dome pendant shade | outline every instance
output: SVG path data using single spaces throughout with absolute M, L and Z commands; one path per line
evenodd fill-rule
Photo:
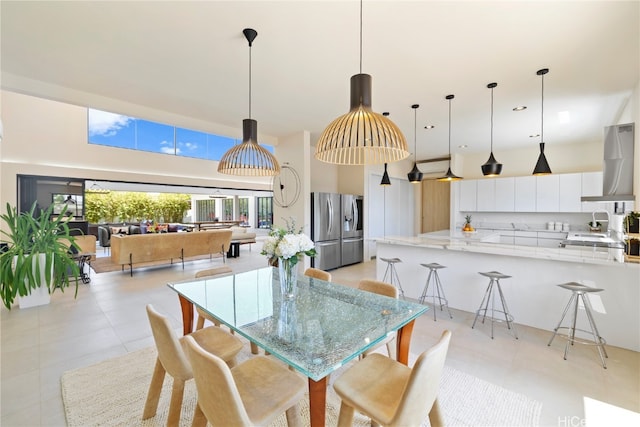
M 380 183 L 381 186 L 390 186 L 391 184 L 389 176 L 387 170 L 387 163 L 385 163 L 384 166 L 384 173 L 382 177 L 382 179 Z
M 540 146 L 540 153 L 536 164 L 532 175 L 547 175 L 552 173 L 544 152 L 545 143 L 541 141 Z
M 486 163 L 481 166 L 481 169 L 484 176 L 490 176 L 488 177 L 500 175 L 503 166 L 500 162 L 499 164 L 491 151 L 489 158 Z
M 449 167 L 446 173 L 443 177 L 438 178 L 437 181 L 442 181 L 440 182 L 449 181 L 456 181 L 461 180 L 464 178 L 456 176 L 453 172 L 452 172 L 450 167 Z
M 389 163 L 399 161 L 409 156 L 406 140 L 400 129 L 389 119 L 371 110 L 372 79 L 370 75 L 364 74 L 358 74 L 351 77 L 351 110 L 328 125 L 321 135 L 316 146 L 315 156 L 318 160 L 333 164 L 346 165 L 363 165 Z
M 407 174 L 409 182 L 416 184 L 421 182 L 423 177 L 423 173 L 419 171 L 419 170 L 416 163 L 414 161 L 413 168 L 408 174 Z
M 277 175 L 280 171 L 279 165 L 275 157 L 268 151 L 257 143 L 257 121 L 252 119 L 243 119 L 243 138 L 242 143 L 234 146 L 225 153 L 219 163 L 218 168 L 218 172 L 231 175 L 252 176 L 270 176 Z

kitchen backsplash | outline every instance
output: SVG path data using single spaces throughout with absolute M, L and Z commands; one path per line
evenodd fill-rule
M 561 228 L 556 230 L 556 225 L 563 225 L 568 224 L 569 231 L 588 231 L 588 225 L 592 220 L 592 213 L 493 213 L 483 212 L 483 213 L 472 213 L 472 226 L 478 229 L 510 229 L 540 231 L 566 231 Z M 465 214 L 460 214 L 456 221 L 456 229 L 461 229 L 465 222 Z M 554 223 L 554 229 L 550 230 L 548 226 L 549 221 Z M 604 230 L 606 231 L 607 224 L 603 221 L 602 225 Z M 596 219 L 603 218 L 599 213 Z

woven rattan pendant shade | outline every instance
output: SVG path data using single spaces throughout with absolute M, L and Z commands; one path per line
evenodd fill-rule
M 351 107 L 350 111 L 331 122 L 321 135 L 316 146 L 315 157 L 319 160 L 330 163 L 344 165 L 358 165 L 390 163 L 401 160 L 409 156 L 406 140 L 400 129 L 390 120 L 383 115 L 373 112 L 371 108 L 371 76 L 366 74 L 358 74 L 351 77 Z
M 236 145 L 227 151 L 219 162 L 218 168 L 218 172 L 231 175 L 254 176 L 270 176 L 277 175 L 280 170 L 279 164 L 273 155 L 257 143 L 257 124 L 256 120 L 248 119 L 243 119 L 243 140 L 241 144 Z
M 243 137 L 242 142 L 228 150 L 223 156 L 219 162 L 217 172 L 225 174 L 243 176 L 273 176 L 279 174 L 280 167 L 275 157 L 268 151 L 258 144 L 257 135 L 257 121 L 250 118 L 243 120 Z M 249 44 L 249 117 L 251 117 L 251 48 L 253 40 L 257 37 L 257 32 L 253 29 L 247 28 L 242 31 Z

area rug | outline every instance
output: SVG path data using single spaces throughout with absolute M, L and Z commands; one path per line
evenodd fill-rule
M 92 261 L 91 262 L 91 268 L 97 273 L 101 273 L 117 271 L 121 271 L 123 265 L 112 263 L 111 258 L 107 256 L 108 257 L 99 257 Z M 174 259 L 172 265 L 170 260 L 155 261 L 153 262 L 138 263 L 134 264 L 133 269 L 146 267 L 161 266 L 181 265 L 180 259 Z M 185 258 L 185 263 L 187 262 L 212 258 L 215 259 L 223 256 L 219 254 L 210 255 L 206 254 L 197 256 Z M 124 269 L 128 272 L 129 270 L 129 266 L 125 265 Z
M 140 420 L 156 357 L 155 348 L 151 347 L 101 362 L 95 365 L 66 372 L 61 377 L 62 394 L 68 427 L 107 426 L 166 426 L 171 389 L 171 378 L 166 378 L 156 416 L 145 421 Z M 439 394 L 439 400 L 446 426 L 538 426 L 542 404 L 526 397 L 451 368 L 445 367 Z M 188 380 L 185 390 L 180 426 L 190 426 L 196 400 L 195 382 Z M 339 412 L 340 400 L 330 386 L 327 393 L 326 426 L 336 426 Z M 299 405 L 303 424 L 309 426 L 308 396 Z M 353 426 L 369 427 L 369 419 L 356 413 Z M 287 427 L 286 418 L 283 414 L 270 427 Z M 239 362 L 252 356 L 247 347 L 239 355 Z M 338 375 L 339 371 L 331 375 L 333 380 Z M 429 426 L 428 419 L 423 422 L 423 426 Z

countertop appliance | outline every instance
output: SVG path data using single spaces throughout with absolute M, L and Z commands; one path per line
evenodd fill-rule
M 364 249 L 363 236 L 363 196 L 317 192 L 311 194 L 311 206 L 312 216 L 311 221 L 312 239 L 315 243 L 317 255 L 311 259 L 311 265 L 322 270 L 331 270 L 346 265 L 362 262 Z
M 580 199 L 584 202 L 619 202 L 632 201 L 635 199 L 633 194 L 634 152 L 634 123 L 630 123 L 605 127 L 604 136 L 603 169 L 603 196 L 585 196 Z

